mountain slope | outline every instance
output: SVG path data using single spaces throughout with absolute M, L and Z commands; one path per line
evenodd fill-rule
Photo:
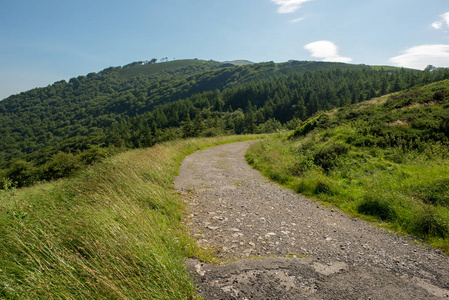
M 272 62 L 240 66 L 228 66 L 212 61 L 184 60 L 157 64 L 136 62 L 124 67 L 112 67 L 99 72 L 73 78 L 68 82 L 61 81 L 45 88 L 31 90 L 8 98 L 0 102 L 0 160 L 10 175 L 28 173 L 26 182 L 41 179 L 54 178 L 52 174 L 66 174 L 66 171 L 54 172 L 51 161 L 58 165 L 65 160 L 58 156 L 58 151 L 78 157 L 65 171 L 78 165 L 79 158 L 83 165 L 107 154 L 109 150 L 100 150 L 110 146 L 131 148 L 150 146 L 158 142 L 183 137 L 237 133 L 273 132 L 285 126 L 290 127 L 319 111 L 362 101 L 423 82 L 429 82 L 449 77 L 447 69 L 428 72 L 398 69 L 388 70 L 374 70 L 369 66 L 334 63 L 289 61 L 280 65 Z M 18 173 L 10 164 L 19 158 L 25 160 L 17 163 Z M 34 171 L 34 166 L 42 171 Z

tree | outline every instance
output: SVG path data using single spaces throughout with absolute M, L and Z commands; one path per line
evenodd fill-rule
M 192 132 L 194 137 L 195 136 L 199 136 L 204 129 L 203 118 L 200 109 L 197 109 L 197 112 L 193 121 Z
M 304 98 L 300 95 L 299 95 L 296 90 L 295 94 L 295 98 L 294 103 L 292 107 L 294 112 L 293 115 L 294 118 L 298 118 L 302 120 L 304 120 L 306 119 L 306 115 L 307 113 L 304 101 Z
M 307 112 L 308 116 L 311 116 L 316 113 L 320 109 L 319 105 L 319 101 L 317 93 L 314 91 L 312 91 L 309 96 L 309 100 L 307 104 Z
M 392 89 L 392 92 L 397 92 L 403 89 L 404 84 L 403 84 L 402 80 L 399 75 L 400 74 L 397 74 L 394 81 Z
M 184 123 L 182 127 L 182 133 L 183 137 L 191 137 L 193 136 L 193 132 L 192 123 L 190 118 L 190 114 L 191 113 L 187 112 L 187 117 L 185 122 L 184 120 Z
M 255 118 L 253 108 L 251 104 L 252 103 L 248 101 L 246 112 L 244 119 L 244 125 L 245 129 L 244 129 L 246 133 L 254 133 L 256 128 L 255 127 Z

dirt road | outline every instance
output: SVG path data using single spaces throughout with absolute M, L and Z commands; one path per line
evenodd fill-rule
M 190 258 L 186 263 L 188 268 L 196 279 L 200 294 L 206 299 L 428 299 L 449 298 L 449 259 L 439 251 L 421 246 L 410 239 L 381 230 L 364 221 L 346 216 L 337 209 L 327 208 L 266 180 L 259 172 L 251 168 L 244 159 L 244 154 L 251 141 L 224 145 L 196 152 L 185 159 L 174 183 L 188 205 L 188 216 L 185 221 L 200 246 L 216 249 L 218 257 L 231 263 L 216 265 L 207 265 Z

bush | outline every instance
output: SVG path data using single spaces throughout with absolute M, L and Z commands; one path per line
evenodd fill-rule
M 429 206 L 425 206 L 422 210 L 417 212 L 411 221 L 411 226 L 410 231 L 417 235 L 422 237 L 431 236 L 436 237 L 445 238 L 449 237 L 449 225 L 447 221 L 440 217 L 436 208 Z
M 109 156 L 109 148 L 102 148 L 98 146 L 93 146 L 89 148 L 90 149 L 84 151 L 80 154 L 81 160 L 84 164 L 88 164 L 89 165 L 97 161 L 99 161 Z
M 28 186 L 33 184 L 39 177 L 37 172 L 38 170 L 34 167 L 32 163 L 22 160 L 17 160 L 10 166 L 6 172 L 5 177 L 8 178 L 18 187 Z
M 303 122 L 301 122 L 295 130 L 291 137 L 292 138 L 297 137 L 304 136 L 310 132 L 317 127 L 326 123 L 329 119 L 329 118 L 326 114 L 322 114 L 312 118 L 310 118 Z
M 334 194 L 332 193 L 330 185 L 328 181 L 321 179 L 317 181 L 316 184 L 314 191 L 315 194 L 324 194 L 330 195 Z
M 202 132 L 202 136 L 207 137 L 213 137 L 217 136 L 222 135 L 222 131 L 221 133 L 220 129 L 216 128 L 210 128 L 206 129 L 206 130 Z
M 378 218 L 382 220 L 388 220 L 390 221 L 396 219 L 396 213 L 392 207 L 390 202 L 389 202 L 384 198 L 380 195 L 373 194 L 372 192 L 368 192 L 363 198 L 362 202 L 357 206 L 357 212 L 361 214 L 372 216 Z
M 293 166 L 290 167 L 288 171 L 291 175 L 295 176 L 299 176 L 303 174 L 305 172 L 313 168 L 314 165 L 313 158 L 312 158 L 308 156 L 301 155 L 298 159 Z
M 60 152 L 52 156 L 50 161 L 45 164 L 42 168 L 42 179 L 51 180 L 61 178 L 66 176 L 70 174 L 74 170 L 80 167 L 79 157 L 75 156 L 70 153 L 66 153 Z
M 422 200 L 425 204 L 439 205 L 449 207 L 449 179 L 444 178 L 436 181 L 431 182 L 427 185 L 422 186 L 417 188 L 415 195 Z
M 337 160 L 339 156 L 344 154 L 348 152 L 349 148 L 346 144 L 338 143 L 327 143 L 321 148 L 316 151 L 313 156 L 314 164 L 322 167 L 325 171 L 329 171 L 331 169 L 337 164 Z
M 449 95 L 449 91 L 445 90 L 441 90 L 436 92 L 435 92 L 433 96 L 433 100 L 437 101 L 441 101 Z
M 274 133 L 279 131 L 283 129 L 283 128 L 282 124 L 278 121 L 272 118 L 271 118 L 264 123 L 257 126 L 256 132 L 259 133 Z
M 295 188 L 296 191 L 305 195 L 317 195 L 321 194 L 326 195 L 334 195 L 335 193 L 330 180 L 323 176 L 320 172 L 316 171 L 309 172 L 307 177 L 302 178 L 296 185 Z

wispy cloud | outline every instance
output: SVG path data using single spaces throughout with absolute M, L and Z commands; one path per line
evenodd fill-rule
M 437 21 L 431 24 L 431 26 L 435 29 L 440 30 L 444 30 L 447 28 L 449 28 L 449 12 L 447 12 L 441 15 L 440 14 L 440 19 Z
M 332 42 L 323 40 L 307 44 L 304 48 L 310 52 L 311 57 L 320 58 L 324 61 L 329 62 L 341 62 L 348 63 L 352 61 L 352 58 L 340 56 L 338 53 L 338 47 Z
M 273 2 L 278 5 L 279 5 L 278 12 L 279 13 L 292 13 L 296 11 L 301 8 L 301 5 L 306 2 L 311 1 L 312 0 L 270 0 Z
M 418 69 L 423 69 L 429 65 L 433 65 L 439 67 L 449 67 L 449 45 L 422 45 L 418 46 L 415 46 L 408 49 L 401 55 L 394 57 L 392 57 L 389 61 L 398 66 L 411 68 Z
M 302 21 L 306 19 L 302 17 L 298 18 L 295 19 L 291 20 L 290 19 L 290 23 L 297 23 Z

